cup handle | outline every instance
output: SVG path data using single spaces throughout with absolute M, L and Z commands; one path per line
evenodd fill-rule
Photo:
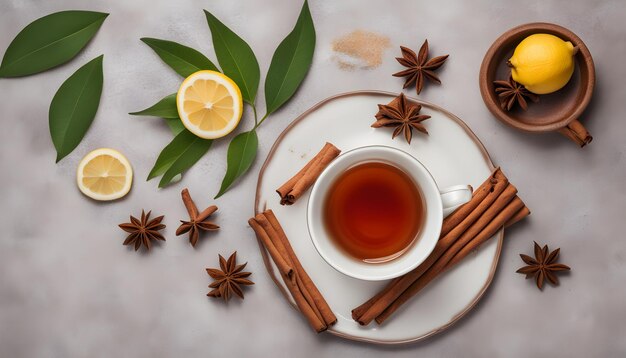
M 565 127 L 557 130 L 562 134 L 576 143 L 581 147 L 583 147 L 587 144 L 591 142 L 593 138 L 581 122 L 575 119 Z
M 471 200 L 472 196 L 473 188 L 469 185 L 458 185 L 441 189 L 440 193 L 443 206 L 443 217 L 445 218 L 453 212 L 460 206 L 466 203 Z

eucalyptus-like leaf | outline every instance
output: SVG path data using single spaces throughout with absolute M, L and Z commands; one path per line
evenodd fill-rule
M 177 175 L 182 173 L 196 163 L 210 148 L 212 141 L 198 137 L 192 133 L 185 129 L 178 134 L 161 152 L 156 162 L 147 179 L 148 180 L 163 174 L 159 187 L 167 186 Z
M 180 118 L 165 118 L 166 123 L 170 129 L 172 133 L 176 136 L 177 135 L 181 132 L 186 129 L 183 124 Z
M 214 197 L 217 198 L 224 194 L 240 176 L 244 174 L 250 167 L 256 157 L 258 144 L 258 138 L 254 129 L 252 131 L 240 133 L 231 142 L 228 149 L 227 160 L 227 170 L 224 178 L 223 179 L 219 193 Z
M 190 143 L 188 148 L 181 156 L 179 160 L 175 161 L 163 175 L 159 183 L 159 187 L 162 188 L 173 182 L 180 180 L 182 173 L 193 166 L 210 148 L 213 141 L 212 140 L 204 139 L 197 137 L 197 139 Z
M 88 11 L 77 11 L 73 10 L 54 13 L 35 20 L 24 28 L 14 39 L 6 50 L 0 66 L 0 77 L 16 77 L 29 75 L 41 72 L 65 63 L 76 56 L 94 36 L 108 15 L 104 13 Z
M 177 108 L 176 99 L 177 94 L 175 93 L 167 96 L 154 105 L 141 111 L 133 112 L 129 113 L 130 115 L 149 116 L 164 118 L 169 128 L 176 137 L 185 128 L 180 119 Z
M 152 48 L 162 60 L 181 76 L 186 77 L 197 71 L 204 70 L 209 70 L 218 71 L 217 67 L 207 58 L 201 53 L 194 49 L 172 41 L 150 38 L 141 38 L 141 40 Z
M 53 97 L 49 110 L 49 127 L 52 140 L 57 152 L 57 162 L 74 150 L 84 136 L 91 124 L 96 114 L 99 105 L 103 84 L 103 72 L 102 68 L 103 54 L 81 67 L 64 82 Z
M 154 105 L 150 107 L 140 111 L 128 113 L 131 115 L 146 116 L 153 116 L 163 118 L 179 118 L 176 101 L 177 94 L 175 93 L 165 97 Z
M 229 77 L 237 84 L 241 91 L 244 101 L 252 104 L 255 100 L 260 80 L 260 71 L 257 59 L 249 45 L 242 39 L 210 13 L 205 10 L 206 18 L 211 31 L 213 44 L 218 61 L 223 73 Z
M 272 58 L 265 82 L 265 98 L 267 110 L 267 114 L 274 112 L 290 99 L 300 85 L 307 73 L 312 62 L 315 46 L 316 38 L 314 24 L 309 9 L 307 1 L 305 1 L 295 26 L 291 32 L 280 44 L 277 48 Z

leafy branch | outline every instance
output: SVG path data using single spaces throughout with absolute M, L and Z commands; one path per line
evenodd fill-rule
M 315 30 L 307 1 L 305 1 L 293 30 L 284 38 L 275 51 L 266 76 L 265 87 L 266 112 L 259 120 L 256 102 L 256 97 L 260 81 L 260 68 L 255 54 L 245 41 L 208 11 L 204 11 L 211 34 L 216 55 L 221 71 L 235 82 L 241 91 L 244 102 L 251 106 L 254 117 L 254 125 L 251 130 L 240 133 L 230 141 L 227 156 L 227 169 L 216 198 L 228 191 L 236 181 L 250 169 L 256 157 L 258 146 L 257 128 L 273 113 L 283 106 L 295 93 L 307 74 L 312 62 L 315 46 Z M 147 180 L 163 174 L 159 187 L 168 186 L 175 177 L 195 164 L 210 147 L 212 141 L 195 137 L 183 127 L 177 113 L 175 94 L 166 97 L 151 107 L 141 111 L 129 113 L 133 115 L 145 115 L 165 118 L 176 137 L 160 154 Z M 199 70 L 218 70 L 216 65 L 198 51 L 183 45 L 170 41 L 147 38 L 141 40 L 149 45 L 165 63 L 182 76 L 187 76 Z

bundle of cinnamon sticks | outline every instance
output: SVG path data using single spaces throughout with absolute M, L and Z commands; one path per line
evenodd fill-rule
M 462 206 L 444 220 L 439 240 L 431 255 L 420 265 L 412 271 L 391 281 L 385 288 L 369 300 L 352 311 L 352 318 L 362 325 L 368 325 L 373 319 L 380 325 L 386 320 L 406 302 L 435 278 L 455 265 L 480 245 L 491 238 L 497 231 L 522 219 L 530 214 L 529 210 L 517 195 L 517 189 L 507 179 L 498 167 L 487 180 L 474 192 L 471 200 Z
M 318 333 L 326 330 L 338 320 L 315 285 L 300 263 L 293 250 L 286 235 L 272 210 L 267 210 L 248 220 L 258 239 L 266 249 L 280 272 L 282 278 L 297 306 L 312 327 Z
M 341 151 L 332 144 L 327 142 L 317 155 L 314 157 L 297 173 L 280 187 L 276 190 L 281 198 L 280 205 L 292 205 L 316 180 L 329 163 L 339 155 Z

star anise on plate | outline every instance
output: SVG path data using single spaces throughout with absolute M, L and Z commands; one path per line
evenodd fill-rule
M 412 137 L 412 128 L 425 134 L 429 134 L 421 122 L 431 117 L 427 115 L 418 114 L 421 109 L 421 105 L 408 101 L 402 93 L 387 105 L 381 104 L 378 105 L 379 111 L 375 116 L 377 120 L 370 126 L 374 128 L 387 127 L 396 127 L 391 137 L 394 138 L 402 132 L 406 140 L 410 145 Z
M 539 101 L 539 96 L 529 91 L 522 85 L 513 80 L 512 76 L 510 75 L 508 81 L 500 80 L 494 81 L 495 91 L 498 95 L 499 103 L 500 101 L 500 107 L 504 110 L 510 111 L 515 105 L 517 103 L 523 110 L 527 110 L 528 106 L 526 98 L 535 103 Z
M 148 250 L 150 250 L 152 240 L 165 241 L 165 238 L 158 232 L 167 226 L 161 223 L 164 217 L 165 216 L 159 216 L 150 220 L 151 210 L 146 214 L 144 210 L 142 210 L 141 218 L 137 219 L 131 215 L 129 223 L 124 223 L 117 225 L 123 230 L 129 234 L 123 244 L 124 245 L 134 245 L 136 251 L 143 245 Z
M 520 256 L 527 265 L 517 270 L 517 273 L 525 274 L 527 279 L 535 276 L 537 287 L 542 290 L 545 279 L 546 279 L 554 285 L 558 285 L 559 281 L 555 273 L 561 271 L 569 271 L 571 267 L 560 263 L 556 263 L 560 252 L 560 247 L 550 253 L 547 245 L 541 247 L 534 241 L 534 249 L 535 259 L 525 254 L 520 254 Z
M 219 259 L 220 269 L 208 268 L 206 269 L 207 273 L 215 280 L 208 287 L 213 289 L 206 295 L 210 297 L 220 297 L 225 301 L 229 300 L 233 293 L 240 297 L 242 299 L 244 299 L 243 291 L 241 286 L 255 284 L 251 280 L 247 279 L 252 273 L 242 271 L 248 263 L 236 265 L 236 256 L 237 252 L 236 251 L 226 260 L 223 256 L 219 255 Z
M 214 212 L 218 210 L 218 207 L 214 205 L 208 207 L 199 213 L 197 207 L 191 197 L 187 188 L 182 190 L 181 194 L 183 202 L 188 212 L 190 218 L 188 221 L 184 220 L 180 220 L 181 224 L 176 231 L 176 235 L 179 236 L 188 232 L 189 234 L 189 241 L 194 248 L 198 241 L 200 231 L 215 231 L 219 229 L 219 226 L 207 220 Z
M 397 57 L 396 60 L 408 69 L 392 74 L 396 77 L 407 77 L 403 89 L 415 84 L 417 93 L 419 95 L 424 85 L 424 78 L 427 78 L 431 81 L 440 84 L 442 83 L 434 71 L 441 67 L 450 55 L 438 56 L 428 60 L 428 54 L 429 50 L 428 41 L 426 39 L 417 54 L 412 50 L 404 46 L 400 46 L 402 54 L 402 57 Z

